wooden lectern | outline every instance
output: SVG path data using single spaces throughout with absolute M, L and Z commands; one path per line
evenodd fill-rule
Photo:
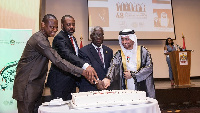
M 173 74 L 175 85 L 190 85 L 190 76 L 191 60 L 191 51 L 172 51 L 174 52 L 170 52 L 169 57 L 170 55 L 170 60 Z

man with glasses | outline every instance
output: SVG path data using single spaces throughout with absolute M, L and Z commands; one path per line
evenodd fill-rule
M 108 47 L 104 45 L 102 45 L 104 38 L 104 32 L 102 27 L 98 26 L 92 28 L 90 36 L 91 40 L 92 38 L 92 43 L 89 44 L 85 46 L 79 50 L 79 57 L 81 58 L 88 63 L 94 68 L 97 73 L 98 76 L 100 80 L 104 80 L 102 79 L 105 78 L 107 72 L 109 67 L 110 67 L 110 63 L 113 57 L 113 50 Z M 81 77 L 80 89 L 79 90 L 80 92 L 91 91 L 97 91 L 98 89 L 102 89 L 104 88 L 104 84 L 99 82 L 99 84 L 97 85 L 91 84 L 83 77 Z M 101 87 L 103 88 L 100 88 Z
M 129 29 L 125 29 L 121 31 L 120 30 L 118 38 L 121 49 L 116 52 L 111 62 L 111 66 L 109 67 L 108 72 L 104 80 L 105 88 L 117 90 L 127 89 L 134 90 L 145 91 L 148 97 L 153 98 L 155 98 L 155 87 L 153 77 L 153 65 L 151 55 L 149 51 L 143 46 L 138 45 L 137 42 L 137 37 L 134 30 Z

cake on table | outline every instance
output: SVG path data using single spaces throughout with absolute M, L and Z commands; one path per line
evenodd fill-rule
M 73 93 L 71 94 L 72 96 L 71 104 L 73 108 L 81 108 L 98 107 L 108 106 L 119 105 L 136 104 L 148 103 L 148 97 L 146 97 L 146 92 L 142 91 L 130 90 L 103 90 L 101 91 L 93 91 L 85 92 Z

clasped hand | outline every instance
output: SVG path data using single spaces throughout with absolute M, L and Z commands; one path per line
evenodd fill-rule
M 99 79 L 96 72 L 93 67 L 89 66 L 85 69 L 87 70 L 84 70 L 82 74 L 91 84 L 95 84 L 99 82 L 97 80 Z
M 124 77 L 125 79 L 129 79 L 132 78 L 130 71 L 124 71 Z
M 93 67 L 89 66 L 86 68 L 87 69 L 83 71 L 82 75 L 92 84 L 96 84 L 96 85 L 99 90 L 103 90 L 108 89 L 106 88 L 110 86 L 110 79 L 106 78 L 105 77 L 102 81 L 100 80 L 99 79 L 96 72 Z
M 110 85 L 110 79 L 106 78 L 105 78 L 101 81 L 102 80 L 98 80 L 98 83 L 96 85 L 99 90 L 103 90 L 107 89 Z

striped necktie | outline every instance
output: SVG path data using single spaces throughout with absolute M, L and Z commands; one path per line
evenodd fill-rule
M 98 54 L 102 63 L 104 63 L 103 60 L 102 53 L 101 55 L 100 49 L 102 48 L 97 48 L 98 52 Z

